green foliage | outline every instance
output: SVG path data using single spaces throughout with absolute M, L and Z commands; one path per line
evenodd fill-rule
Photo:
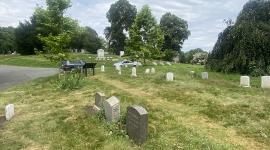
M 167 61 L 172 61 L 175 56 L 177 56 L 178 52 L 177 54 L 177 51 L 170 50 L 166 50 L 164 51 L 164 55 L 163 59 Z
M 16 51 L 15 36 L 15 29 L 12 27 L 0 27 L 0 54 L 5 54 L 10 53 Z
M 246 74 L 261 75 L 267 73 L 267 68 L 270 64 L 270 49 L 269 51 L 270 43 L 270 22 L 269 24 L 270 14 L 268 13 L 270 10 L 270 2 L 265 0 L 258 1 L 251 1 L 246 4 L 237 19 L 235 25 L 230 25 L 220 34 L 217 42 L 213 50 L 210 55 L 207 63 L 207 67 L 211 69 L 216 71 L 229 72 L 238 72 L 242 74 Z
M 192 64 L 196 64 L 205 65 L 208 57 L 208 53 L 206 52 L 200 52 L 195 54 L 194 53 L 193 58 L 191 62 Z
M 71 73 L 66 73 L 62 75 L 59 76 L 59 79 L 56 84 L 57 84 L 57 88 L 64 90 L 72 90 L 77 89 L 82 87 L 84 83 L 84 77 L 81 73 L 75 72 L 69 72 Z
M 150 8 L 146 5 L 145 5 L 136 17 L 135 21 L 130 30 L 129 35 L 130 36 L 128 40 L 127 39 L 128 50 L 128 54 L 135 59 L 143 59 L 145 63 L 146 58 L 147 59 L 158 59 L 162 57 L 162 53 L 161 50 L 164 40 L 164 35 L 157 23 L 155 19 L 152 15 Z
M 127 31 L 129 31 L 129 29 L 133 23 L 136 16 L 137 11 L 135 6 L 130 4 L 127 0 L 118 0 L 117 2 L 111 5 L 110 9 L 107 13 L 107 16 L 108 20 L 111 24 L 111 26 L 106 28 L 104 31 L 106 38 L 109 42 L 109 47 L 113 53 L 119 54 L 120 52 L 125 50 L 124 46 L 125 46 L 126 35 L 124 34 L 124 30 Z
M 170 13 L 167 13 L 163 15 L 160 21 L 160 27 L 164 34 L 164 39 L 163 50 L 167 50 L 169 49 L 177 52 L 180 51 L 185 40 L 188 39 L 189 34 L 190 36 L 190 32 L 188 29 L 188 23 L 184 20 Z
M 196 48 L 198 49 L 193 49 L 185 53 L 185 63 L 192 63 L 193 58 L 196 53 L 208 53 L 204 51 L 200 48 Z

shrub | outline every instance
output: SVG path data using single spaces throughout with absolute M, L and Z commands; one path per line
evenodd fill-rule
M 60 89 L 65 90 L 69 90 L 78 89 L 82 87 L 84 82 L 84 75 L 80 74 L 82 73 L 74 72 L 73 71 L 69 73 L 66 73 L 62 75 L 59 76 L 59 79 L 57 83 L 57 87 Z

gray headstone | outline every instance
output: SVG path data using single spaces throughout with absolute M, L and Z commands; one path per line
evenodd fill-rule
M 137 77 L 136 68 L 137 67 L 132 67 L 132 75 L 130 76 L 134 77 Z
M 105 101 L 104 100 L 104 105 L 106 120 L 109 122 L 117 122 L 119 120 L 120 116 L 120 102 L 117 98 L 113 96 L 113 97 L 110 98 Z
M 241 76 L 240 79 L 240 86 L 243 87 L 250 87 L 250 77 L 248 76 Z
M 106 99 L 106 97 L 104 93 L 98 92 L 95 94 L 95 105 L 100 108 L 103 108 L 103 104 Z
M 140 145 L 144 143 L 147 139 L 148 133 L 148 113 L 143 107 L 139 106 L 133 106 L 127 108 L 126 129 L 128 134 L 128 135 L 136 144 Z
M 202 79 L 208 79 L 208 72 L 203 72 L 202 75 Z
M 195 76 L 195 71 L 190 71 L 190 75 L 193 79 Z
M 150 71 L 150 69 L 146 69 L 145 72 L 145 74 L 150 74 L 151 69 Z
M 10 104 L 6 106 L 5 109 L 5 116 L 7 121 L 11 120 L 11 119 L 14 115 L 15 114 L 14 109 L 14 104 Z
M 101 72 L 105 72 L 105 66 L 103 64 L 101 67 Z
M 264 88 L 270 88 L 270 76 L 262 76 L 261 79 L 261 87 Z
M 155 74 L 156 71 L 155 68 L 151 68 L 151 73 L 154 74 Z
M 170 72 L 166 74 L 166 80 L 169 81 L 173 81 L 174 79 L 174 74 L 171 72 Z

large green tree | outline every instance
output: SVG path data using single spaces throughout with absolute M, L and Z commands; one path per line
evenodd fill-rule
M 256 1 L 250 1 L 245 5 L 243 9 L 239 15 L 234 25 L 230 25 L 220 34 L 216 44 L 208 59 L 207 66 L 209 68 L 217 71 L 228 72 L 238 72 L 244 74 L 261 75 L 267 73 L 269 74 L 270 68 L 270 28 L 270 1 L 264 0 L 258 0 Z
M 160 58 L 162 54 L 161 51 L 162 46 L 164 41 L 164 35 L 152 14 L 150 9 L 146 4 L 137 15 L 135 21 L 130 30 L 129 35 L 129 39 L 127 40 L 128 50 L 128 54 L 134 58 L 135 59 L 143 59 L 145 63 L 146 58 L 147 59 L 156 59 Z
M 7 54 L 7 53 L 16 51 L 15 34 L 15 28 L 11 27 L 0 27 L 0 54 Z
M 167 50 L 180 51 L 185 40 L 188 39 L 189 34 L 190 36 L 190 32 L 188 29 L 188 23 L 184 20 L 170 13 L 167 13 L 163 15 L 160 21 L 160 26 L 165 36 L 164 43 L 162 48 L 164 51 Z
M 133 23 L 136 16 L 137 11 L 135 6 L 130 4 L 127 0 L 118 0 L 116 3 L 112 4 L 108 12 L 107 11 L 107 16 L 108 20 L 111 24 L 111 26 L 106 28 L 104 32 L 106 37 L 109 42 L 109 47 L 114 53 L 119 54 L 120 51 L 124 51 L 125 49 L 125 45 L 126 35 L 124 32 L 124 31 L 128 31 L 131 26 Z

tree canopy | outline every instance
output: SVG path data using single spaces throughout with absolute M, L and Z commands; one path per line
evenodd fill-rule
M 10 53 L 16 51 L 17 48 L 15 42 L 15 28 L 11 27 L 0 27 L 0 54 L 5 54 Z
M 118 0 L 116 3 L 112 4 L 108 12 L 107 11 L 107 16 L 108 20 L 111 24 L 111 26 L 106 28 L 104 31 L 106 37 L 109 42 L 109 47 L 114 53 L 119 54 L 120 51 L 124 51 L 126 36 L 124 32 L 124 31 L 128 31 L 129 29 L 132 25 L 136 16 L 137 11 L 135 6 L 130 4 L 127 0 Z
M 270 1 L 264 0 L 259 0 L 255 1 L 250 1 L 246 3 L 243 9 L 240 13 L 234 25 L 230 25 L 220 34 L 218 39 L 215 45 L 213 50 L 208 58 L 207 67 L 213 70 L 225 72 L 238 72 L 242 74 L 262 75 L 268 73 L 269 75 L 270 67 L 270 27 Z

